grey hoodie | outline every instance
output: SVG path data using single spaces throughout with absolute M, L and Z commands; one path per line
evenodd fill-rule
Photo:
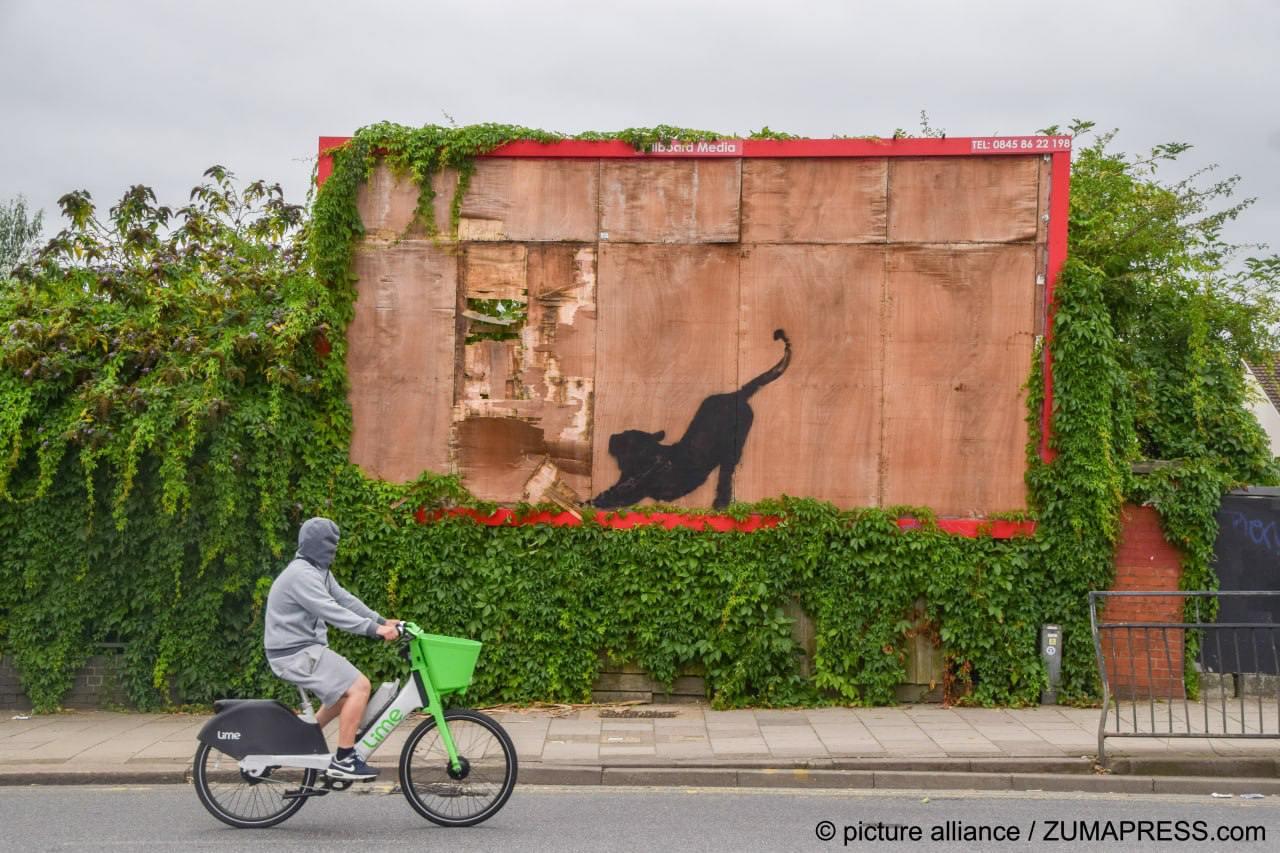
M 299 532 L 298 549 L 294 558 L 272 584 L 266 603 L 264 643 L 268 659 L 282 658 L 316 644 L 327 645 L 327 623 L 351 633 L 377 637 L 377 629 L 385 620 L 339 584 L 329 570 L 335 556 L 339 537 L 338 525 L 326 518 L 312 518 L 304 522 Z

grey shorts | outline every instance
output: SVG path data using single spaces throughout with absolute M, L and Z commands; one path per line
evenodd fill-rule
M 346 659 L 326 646 L 317 644 L 287 657 L 267 660 L 271 669 L 279 677 L 297 685 L 318 696 L 324 706 L 330 706 L 337 702 L 361 675 L 360 671 Z

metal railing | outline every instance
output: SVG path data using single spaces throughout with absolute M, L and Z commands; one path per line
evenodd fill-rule
M 1280 739 L 1280 618 L 1280 591 L 1181 591 L 1177 592 L 1095 591 L 1089 593 L 1092 632 L 1103 689 L 1103 702 L 1098 731 L 1098 762 L 1106 764 L 1105 741 L 1108 737 Z M 1193 686 L 1189 696 L 1188 676 Z

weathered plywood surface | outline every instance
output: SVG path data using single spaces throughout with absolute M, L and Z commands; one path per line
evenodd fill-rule
M 558 244 L 531 247 L 528 260 L 529 280 L 528 317 L 522 337 L 526 358 L 525 381 L 531 395 L 543 401 L 542 428 L 549 462 L 554 465 L 560 480 L 584 500 L 591 494 L 592 418 L 596 373 L 597 308 L 596 303 L 596 250 L 594 246 Z
M 752 501 L 783 494 L 821 497 L 842 506 L 874 506 L 879 496 L 881 393 L 881 316 L 885 277 L 885 249 L 877 246 L 770 245 L 745 248 L 742 264 L 742 327 L 739 378 L 743 385 L 778 361 L 782 345 L 772 338 L 774 329 L 783 328 L 792 343 L 792 359 L 783 374 L 757 392 L 751 402 L 755 417 L 737 477 L 737 499 Z
M 843 507 L 921 503 L 944 515 L 981 514 L 1025 506 L 1025 381 L 1042 310 L 1036 276 L 1044 271 L 1050 164 L 1037 157 L 972 158 L 554 160 L 483 158 L 465 197 L 458 244 L 428 241 L 412 222 L 418 190 L 380 165 L 356 199 L 368 234 L 356 257 L 359 298 L 349 336 L 354 460 L 373 476 L 405 481 L 425 470 L 457 470 L 475 495 L 508 503 L 569 491 L 589 500 L 619 483 L 620 470 L 609 440 L 628 431 L 663 432 L 662 448 L 678 445 L 707 400 L 735 400 L 722 431 L 742 435 L 739 388 L 777 363 L 783 350 L 772 331 L 784 328 L 793 346 L 787 370 L 749 397 L 753 419 L 733 479 L 733 498 L 752 501 L 785 493 L 828 499 Z M 464 344 L 466 299 L 525 300 L 528 316 L 516 339 Z M 712 506 L 718 472 L 713 468 L 691 492 L 666 501 L 696 508 Z M 446 230 L 456 173 L 436 176 L 436 221 Z
M 428 241 L 406 240 L 394 245 L 367 244 L 356 249 L 354 264 L 357 292 L 353 319 L 348 329 L 348 368 L 353 425 L 350 459 L 371 476 L 395 482 L 409 481 L 427 470 L 438 472 L 450 470 L 450 415 L 453 398 L 457 262 L 454 256 Z
M 1025 396 L 1021 388 L 1032 362 L 1035 245 L 1005 246 L 890 247 L 888 258 L 888 315 L 885 348 L 883 505 L 926 505 L 943 515 L 966 515 L 1018 509 L 1025 507 Z
M 511 418 L 471 417 L 458 426 L 458 455 L 463 484 L 477 497 L 483 500 L 502 501 L 518 500 L 527 482 L 541 462 L 544 454 L 542 431 L 533 423 Z
M 737 389 L 737 331 L 739 304 L 738 277 L 739 254 L 737 246 L 694 245 L 674 246 L 605 244 L 600 247 L 598 352 L 593 464 L 593 493 L 597 495 L 619 481 L 619 467 L 609 452 L 610 437 L 628 430 L 666 433 L 661 442 L 668 446 L 680 441 L 700 404 L 709 396 Z M 693 492 L 671 502 L 690 507 L 710 507 L 714 498 L 715 474 Z
M 495 501 L 540 500 L 546 487 L 557 479 L 584 500 L 590 495 L 591 416 L 595 358 L 595 248 L 589 244 L 468 244 L 464 257 L 466 295 L 475 297 L 528 299 L 527 318 L 517 340 L 481 341 L 465 345 L 464 391 L 455 416 L 459 422 L 459 465 L 465 484 L 476 494 Z
M 744 243 L 845 243 L 884 242 L 887 237 L 887 158 L 866 159 L 749 159 L 743 161 L 742 220 L 742 239 Z
M 557 241 L 595 241 L 598 221 L 599 162 L 590 160 L 504 158 L 479 159 L 462 203 L 459 236 L 465 240 Z
M 461 272 L 465 297 L 478 299 L 525 301 L 527 288 L 526 275 L 526 263 L 528 251 L 524 245 L 508 243 L 475 243 L 466 245 L 462 255 Z
M 1039 159 L 1034 157 L 967 157 L 963 158 L 895 158 L 889 162 L 889 241 L 894 242 L 1006 242 L 1033 241 L 1037 233 Z
M 739 239 L 741 161 L 736 159 L 718 160 L 609 160 L 602 164 L 600 241 L 615 242 L 664 243 L 733 242 Z
M 521 399 L 520 388 L 522 370 L 517 342 L 512 340 L 499 341 L 483 340 L 465 345 L 464 351 L 464 377 L 463 400 L 478 404 L 484 401 L 513 401 Z M 478 407 L 478 411 L 488 411 L 482 407 Z
M 376 240 L 393 240 L 405 236 L 425 236 L 425 229 L 414 220 L 420 191 L 410 175 L 397 175 L 385 164 L 380 163 L 372 169 L 368 180 L 358 188 L 356 205 L 367 236 Z M 457 181 L 457 171 L 449 169 L 433 176 L 432 187 L 436 194 L 432 207 L 437 232 L 447 232 L 450 227 L 450 208 Z

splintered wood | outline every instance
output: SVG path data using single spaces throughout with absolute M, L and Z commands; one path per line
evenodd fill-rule
M 481 159 L 463 201 L 456 240 L 447 231 L 456 172 L 435 175 L 433 212 L 442 237 L 427 239 L 412 182 L 378 166 L 357 199 L 367 235 L 356 255 L 357 303 L 347 339 L 353 421 L 352 459 L 373 476 L 404 482 L 427 470 L 458 472 L 474 495 L 499 502 L 551 501 L 572 509 L 596 497 L 708 507 L 721 498 L 752 501 L 784 494 L 821 498 L 843 507 L 923 504 L 943 515 L 976 515 L 1025 507 L 1026 379 L 1042 321 L 1049 169 L 1039 157 L 791 159 Z

